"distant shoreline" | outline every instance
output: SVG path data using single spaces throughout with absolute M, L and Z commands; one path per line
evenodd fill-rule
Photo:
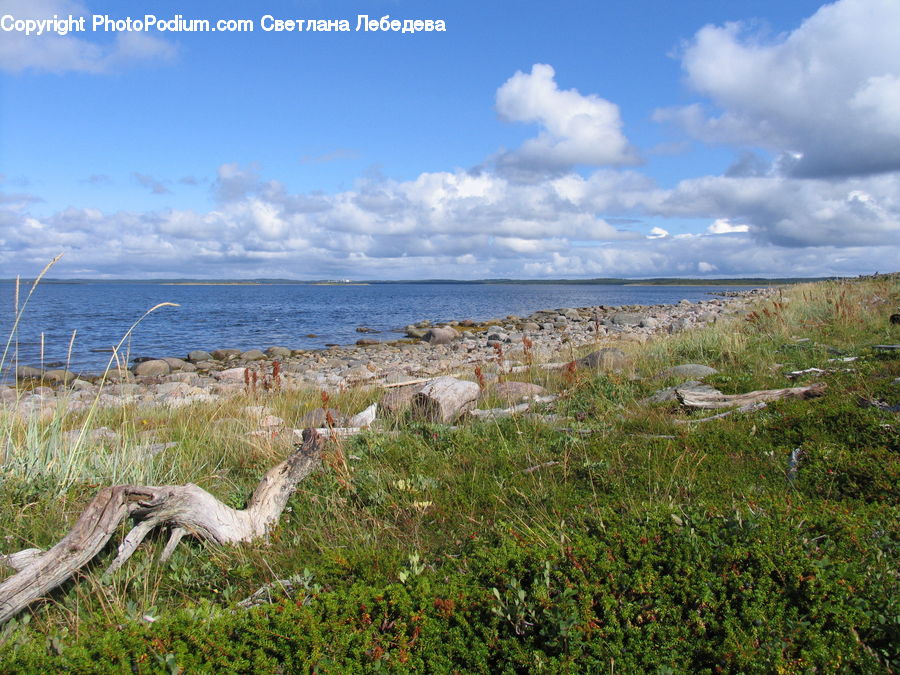
M 262 286 L 285 285 L 326 286 L 412 285 L 565 285 L 652 286 L 744 286 L 761 287 L 834 280 L 838 277 L 825 277 L 805 278 L 793 277 L 789 278 L 729 278 L 717 279 L 671 278 L 628 279 L 614 278 L 576 279 L 491 279 L 469 280 L 442 279 L 406 280 L 364 280 L 344 281 L 322 280 L 263 279 L 247 280 L 147 279 L 60 279 L 46 278 L 41 280 L 41 284 L 137 284 L 179 286 Z M 16 279 L 0 279 L 0 283 L 16 283 Z M 19 279 L 21 285 L 31 284 L 32 280 Z
M 272 284 L 257 282 L 250 282 L 208 281 L 186 281 L 182 282 L 160 282 L 159 285 L 170 286 L 261 286 L 270 285 Z M 89 280 L 84 283 L 91 283 Z

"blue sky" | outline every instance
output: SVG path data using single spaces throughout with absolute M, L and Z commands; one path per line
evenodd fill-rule
M 470 2 L 102 2 L 98 0 L 0 0 L 0 13 L 13 29 L 0 32 L 0 276 L 32 275 L 57 253 L 65 253 L 52 275 L 62 277 L 325 278 L 755 276 L 854 274 L 897 269 L 900 248 L 900 4 L 893 0 L 841 0 L 837 3 L 748 1 Z M 54 15 L 121 18 L 253 19 L 253 33 L 92 32 L 27 36 L 10 21 Z M 358 16 L 444 20 L 447 30 L 411 34 L 355 31 Z M 259 20 L 266 14 L 285 19 L 348 19 L 349 32 L 263 32 Z

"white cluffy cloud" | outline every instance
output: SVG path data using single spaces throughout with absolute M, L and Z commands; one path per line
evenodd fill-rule
M 779 166 L 786 173 L 797 176 L 818 177 L 861 175 L 900 170 L 900 3 L 895 0 L 842 0 L 822 7 L 795 30 L 770 40 L 741 23 L 703 27 L 684 50 L 682 64 L 689 84 L 699 93 L 709 96 L 722 113 L 710 116 L 700 104 L 657 111 L 656 120 L 675 121 L 700 140 L 762 147 L 783 154 Z
M 749 225 L 743 224 L 733 224 L 726 218 L 721 218 L 717 220 L 707 228 L 707 232 L 711 234 L 726 234 L 748 232 L 750 228 Z
M 0 69 L 13 73 L 31 70 L 58 73 L 68 72 L 107 73 L 138 62 L 168 61 L 175 57 L 176 49 L 171 43 L 153 35 L 129 31 L 116 33 L 112 42 L 104 43 L 83 39 L 85 33 L 73 32 L 63 35 L 51 31 L 38 35 L 27 35 L 23 32 L 12 31 L 3 33 L 0 42 Z M 91 14 L 84 5 L 76 0 L 3 0 L 0 10 L 16 19 L 50 19 L 55 15 L 62 17 L 86 17 L 86 22 L 90 22 Z
M 581 165 L 586 166 L 627 165 L 637 163 L 637 154 L 623 133 L 618 106 L 593 94 L 585 96 L 574 89 L 560 90 L 555 81 L 555 71 L 549 64 L 535 64 L 529 73 L 518 72 L 499 88 L 496 95 L 496 109 L 503 120 L 512 122 L 537 123 L 542 127 L 537 137 L 527 140 L 515 151 L 503 153 L 497 163 L 533 171 L 556 171 Z

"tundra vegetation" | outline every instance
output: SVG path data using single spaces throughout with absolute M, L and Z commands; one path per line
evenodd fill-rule
M 559 397 L 511 416 L 473 416 L 451 424 L 420 421 L 409 412 L 383 416 L 362 434 L 326 439 L 319 469 L 300 482 L 275 527 L 251 542 L 220 546 L 188 536 L 160 563 L 167 533 L 154 530 L 118 570 L 107 572 L 128 524 L 75 576 L 0 626 L 0 672 L 389 672 L 894 672 L 900 667 L 898 621 L 898 437 L 900 353 L 880 346 L 900 343 L 900 328 L 889 320 L 900 302 L 897 276 L 793 286 L 762 302 L 744 317 L 628 346 L 629 366 L 616 372 L 576 365 L 553 371 L 536 366 L 514 378 L 540 384 Z M 113 485 L 197 485 L 231 508 L 245 508 L 264 474 L 291 453 L 292 435 L 260 432 L 258 405 L 291 424 L 320 406 L 353 414 L 378 401 L 384 390 L 362 388 L 324 396 L 319 392 L 254 389 L 232 399 L 175 409 L 128 406 L 0 417 L 0 553 L 54 547 L 101 488 Z M 683 399 L 650 404 L 643 399 L 684 379 L 663 371 L 684 362 L 716 368 L 703 382 L 727 395 L 824 383 L 816 398 L 786 398 L 742 406 L 726 416 L 687 408 Z M 492 375 L 489 364 L 465 378 L 481 384 Z M 0 567 L 0 584 L 16 573 Z M 490 399 L 481 408 L 507 405 Z

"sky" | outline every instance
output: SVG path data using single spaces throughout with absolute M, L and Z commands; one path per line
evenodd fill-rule
M 262 1 L 0 0 L 0 278 L 32 277 L 57 254 L 64 254 L 50 272 L 56 278 L 339 279 L 848 276 L 900 270 L 900 3 L 896 0 L 754 0 L 428 1 Z M 165 22 L 248 20 L 253 32 L 134 30 L 147 14 Z M 26 20 L 69 16 L 85 18 L 85 32 L 26 34 Z M 131 30 L 92 29 L 104 17 L 132 22 Z M 301 30 L 265 31 L 277 20 L 302 20 Z M 388 30 L 357 30 L 359 15 L 381 22 Z M 332 23 L 347 30 L 309 31 L 309 20 Z M 444 28 L 403 33 L 389 28 L 395 26 Z

